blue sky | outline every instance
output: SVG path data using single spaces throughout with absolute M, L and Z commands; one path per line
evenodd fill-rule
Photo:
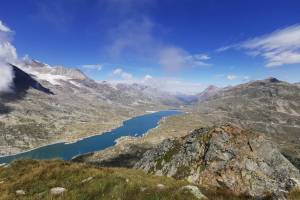
M 251 80 L 261 79 L 271 76 L 290 82 L 300 82 L 300 1 L 274 0 L 230 0 L 226 1 L 206 0 L 110 0 L 21 0 L 1 1 L 0 12 L 1 25 L 11 30 L 10 42 L 15 46 L 19 59 L 25 55 L 52 65 L 62 65 L 80 68 L 93 78 L 97 80 L 140 81 L 151 80 L 157 82 L 173 83 L 175 87 L 183 87 L 200 88 L 210 84 L 221 86 L 232 85 Z

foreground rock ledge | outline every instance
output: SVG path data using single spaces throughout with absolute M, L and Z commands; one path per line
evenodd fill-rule
M 164 141 L 155 148 L 146 152 L 141 160 L 135 164 L 134 168 L 143 170 L 149 173 L 159 175 L 164 175 L 180 179 L 186 179 L 195 184 L 210 188 L 226 190 L 236 195 L 245 195 L 250 197 L 259 198 L 270 197 L 274 199 L 285 199 L 289 191 L 299 188 L 300 178 L 300 174 L 297 168 L 295 167 L 282 155 L 274 144 L 267 140 L 260 134 L 244 130 L 237 126 L 231 124 L 227 124 L 217 128 L 205 128 L 197 129 L 187 136 L 179 139 L 169 139 Z

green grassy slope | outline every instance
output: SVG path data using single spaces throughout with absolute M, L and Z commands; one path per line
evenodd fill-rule
M 7 167 L 0 167 L 0 200 L 15 200 L 19 199 L 24 200 L 112 200 L 192 200 L 197 199 L 188 191 L 180 189 L 190 183 L 185 181 L 179 181 L 174 179 L 161 176 L 156 176 L 148 175 L 141 171 L 121 168 L 98 168 L 90 165 L 67 162 L 56 160 L 41 161 L 25 160 L 21 160 L 13 163 Z M 225 191 L 208 191 L 202 188 L 202 192 L 211 200 L 244 200 L 248 198 L 235 197 Z M 68 190 L 63 195 L 53 196 L 49 191 L 54 187 L 62 187 Z M 296 191 L 290 194 L 289 200 L 300 200 L 300 193 Z M 17 195 L 16 190 L 24 190 L 26 195 Z M 162 188 L 157 186 L 159 183 L 165 186 Z
M 188 183 L 164 177 L 150 176 L 140 171 L 127 169 L 107 168 L 97 168 L 82 164 L 76 164 L 57 160 L 49 161 L 39 161 L 26 160 L 15 162 L 8 168 L 0 167 L 0 199 L 26 199 L 30 200 L 39 199 L 73 199 L 86 199 L 90 200 L 94 199 L 109 200 L 139 200 L 143 199 L 148 200 L 162 200 L 166 199 L 191 200 L 196 199 L 193 195 L 186 191 L 179 190 L 180 188 Z M 50 189 L 54 187 L 63 187 L 68 190 L 62 195 L 58 196 L 54 196 L 50 194 Z M 16 190 L 24 190 L 26 194 L 20 196 L 16 195 Z M 82 181 L 90 177 L 94 178 L 84 183 Z M 163 184 L 166 188 L 161 188 L 156 185 Z

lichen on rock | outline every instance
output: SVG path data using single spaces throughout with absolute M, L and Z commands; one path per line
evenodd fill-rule
M 237 195 L 244 195 L 256 198 L 263 198 L 271 195 L 279 199 L 284 199 L 287 193 L 293 189 L 299 187 L 300 174 L 298 169 L 291 164 L 280 152 L 274 144 L 259 133 L 244 130 L 237 126 L 232 124 L 227 124 L 216 128 L 203 128 L 195 130 L 191 134 L 179 139 L 169 139 L 164 141 L 156 147 L 146 152 L 141 160 L 135 164 L 135 168 L 145 170 L 146 172 L 158 175 L 165 175 L 179 179 L 186 179 L 194 184 L 209 188 L 224 189 L 229 191 Z

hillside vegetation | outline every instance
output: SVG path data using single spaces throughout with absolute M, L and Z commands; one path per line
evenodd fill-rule
M 0 167 L 0 200 L 14 200 L 18 199 L 27 200 L 52 200 L 56 199 L 73 200 L 148 200 L 193 200 L 197 198 L 187 190 L 181 188 L 190 184 L 185 181 L 180 181 L 162 176 L 158 176 L 148 175 L 141 171 L 121 168 L 98 168 L 93 166 L 57 160 L 40 161 L 26 160 L 17 161 L 8 166 Z M 243 200 L 248 199 L 245 197 L 234 197 L 232 194 L 225 191 L 208 191 L 203 189 L 201 190 L 210 200 Z M 54 187 L 62 187 L 66 189 L 65 193 L 58 195 L 54 195 L 49 192 Z M 296 191 L 290 194 L 289 200 L 296 200 L 300 198 L 300 193 Z M 23 190 L 26 194 L 15 194 L 19 190 Z
M 197 199 L 190 193 L 179 188 L 189 184 L 184 181 L 177 181 L 170 178 L 154 176 L 150 176 L 141 171 L 117 168 L 98 168 L 82 164 L 77 164 L 58 160 L 46 161 L 39 161 L 26 160 L 14 162 L 7 167 L 0 167 L 0 199 L 14 200 L 17 199 L 28 199 L 32 200 L 39 199 L 82 199 L 121 200 L 139 200 L 143 199 L 148 200 L 161 200 L 166 199 L 190 200 Z M 61 195 L 51 195 L 50 190 L 55 187 L 62 187 L 67 190 Z M 26 194 L 16 194 L 16 190 L 23 190 Z

